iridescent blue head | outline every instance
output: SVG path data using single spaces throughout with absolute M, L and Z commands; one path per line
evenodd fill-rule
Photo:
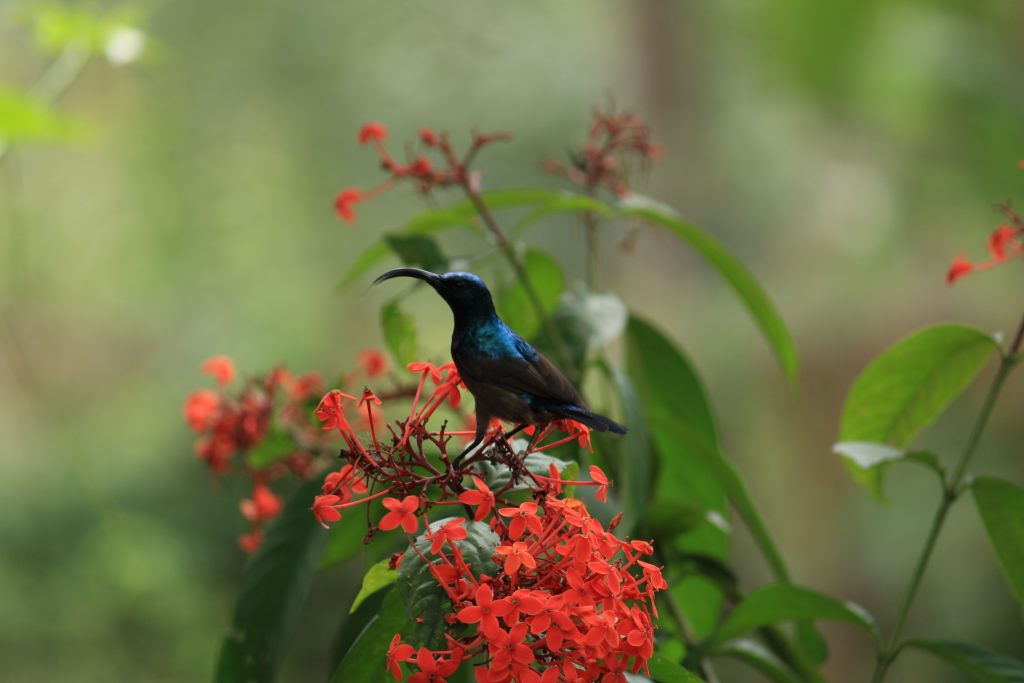
M 448 304 L 454 314 L 456 325 L 485 320 L 496 316 L 491 294 L 481 278 L 474 274 L 466 272 L 452 272 L 441 275 L 416 268 L 405 267 L 391 270 L 378 277 L 373 284 L 398 277 L 408 277 L 422 280 L 431 286 Z

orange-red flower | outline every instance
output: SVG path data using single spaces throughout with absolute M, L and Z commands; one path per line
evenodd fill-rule
M 421 670 L 410 677 L 409 683 L 443 683 L 447 677 L 455 673 L 461 663 L 461 659 L 457 655 L 447 660 L 440 658 L 435 659 L 432 652 L 425 647 L 421 647 L 416 656 L 415 664 Z
M 420 502 L 418 496 L 410 495 L 401 500 L 391 497 L 385 497 L 381 503 L 390 511 L 383 516 L 378 525 L 381 530 L 386 531 L 394 529 L 401 526 L 405 532 L 410 534 L 415 533 L 419 525 L 415 514 L 419 507 Z
M 512 606 L 507 599 L 494 600 L 493 589 L 487 584 L 481 584 L 475 592 L 474 604 L 465 607 L 457 613 L 457 619 L 463 623 L 468 624 L 478 623 L 480 632 L 487 638 L 492 639 L 497 637 L 500 631 L 500 627 L 497 618 L 506 616 L 513 610 Z
M 339 218 L 347 222 L 355 222 L 356 216 L 352 206 L 364 199 L 362 192 L 358 188 L 352 187 L 344 189 L 336 195 L 334 202 L 335 211 Z
M 435 531 L 427 534 L 427 538 L 432 541 L 430 550 L 432 554 L 437 554 L 442 547 L 447 543 L 466 539 L 469 533 L 463 525 L 465 520 L 461 518 L 457 518 L 448 522 Z
M 537 502 L 525 502 L 517 507 L 500 508 L 499 513 L 501 516 L 511 518 L 509 525 L 509 537 L 513 539 L 519 539 L 527 527 L 532 533 L 539 534 L 543 531 L 542 521 L 536 515 L 538 508 Z
M 251 498 L 240 501 L 240 510 L 244 517 L 255 524 L 262 524 L 276 516 L 282 509 L 282 500 L 272 492 L 262 481 L 256 480 L 253 485 Z
M 494 493 L 491 490 L 479 477 L 473 476 L 473 480 L 476 486 L 476 490 L 469 490 L 461 493 L 459 497 L 459 501 L 465 504 L 473 506 L 478 506 L 474 518 L 475 521 L 481 521 L 489 515 L 496 502 Z
M 608 487 L 610 482 L 604 472 L 599 467 L 592 465 L 589 469 L 591 479 L 600 484 L 596 494 L 596 499 L 602 502 L 607 502 Z
M 505 557 L 504 562 L 504 571 L 506 575 L 513 576 L 519 571 L 520 567 L 525 567 L 529 569 L 535 569 L 537 566 L 536 560 L 529 550 L 528 543 L 517 541 L 509 545 L 501 545 L 496 548 L 496 553 Z
M 341 503 L 339 496 L 333 495 L 322 495 L 316 497 L 311 508 L 318 522 L 325 528 L 329 528 L 327 523 L 339 521 L 341 517 L 341 512 L 333 506 Z
M 362 370 L 368 378 L 375 378 L 385 373 L 388 368 L 388 361 L 386 355 L 378 349 L 367 349 L 357 353 L 357 359 L 360 364 Z
M 401 634 L 395 634 L 390 643 L 387 655 L 387 668 L 396 681 L 402 681 L 403 678 L 399 662 L 406 662 L 411 660 L 411 656 L 414 651 L 413 647 L 407 644 L 401 643 Z
M 184 418 L 191 428 L 197 433 L 202 433 L 211 427 L 218 414 L 220 398 L 216 392 L 209 390 L 198 390 L 189 395 L 184 406 Z
M 254 529 L 253 531 L 241 535 L 238 540 L 238 544 L 241 549 L 248 554 L 254 554 L 262 544 L 263 538 L 263 533 L 262 529 Z
M 363 145 L 372 140 L 383 141 L 388 137 L 388 132 L 385 126 L 377 122 L 366 122 L 360 130 L 358 136 L 358 142 Z
M 235 376 L 235 369 L 232 360 L 226 356 L 216 356 L 208 359 L 201 365 L 201 371 L 215 377 L 219 385 L 223 387 L 231 382 Z

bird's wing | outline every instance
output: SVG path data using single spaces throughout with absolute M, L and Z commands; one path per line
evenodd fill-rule
M 507 358 L 479 358 L 463 362 L 463 374 L 480 382 L 488 383 L 518 394 L 527 394 L 556 403 L 581 406 L 585 405 L 581 396 L 568 378 L 545 357 L 525 341 L 517 338 L 515 344 L 519 353 L 518 357 Z

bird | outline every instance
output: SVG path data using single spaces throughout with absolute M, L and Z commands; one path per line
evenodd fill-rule
M 451 342 L 451 356 L 462 380 L 475 399 L 476 429 L 473 440 L 452 463 L 455 468 L 461 459 L 482 443 L 492 417 L 517 424 L 505 437 L 511 436 L 530 425 L 544 426 L 551 422 L 564 419 L 574 420 L 597 432 L 627 433 L 626 427 L 589 409 L 573 383 L 549 360 L 510 328 L 497 314 L 490 291 L 480 277 L 470 272 L 452 272 L 439 274 L 413 267 L 391 269 L 375 279 L 374 285 L 398 277 L 414 278 L 427 283 L 449 306 L 453 315 L 453 330 Z

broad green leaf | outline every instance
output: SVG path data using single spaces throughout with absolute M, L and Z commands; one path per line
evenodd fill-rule
M 269 429 L 264 439 L 246 453 L 246 461 L 249 467 L 255 469 L 263 469 L 268 467 L 294 452 L 297 447 L 293 439 L 282 428 L 274 426 Z
M 396 590 L 388 590 L 384 596 L 378 612 L 367 621 L 360 634 L 345 654 L 331 679 L 331 683 L 350 683 L 392 680 L 386 670 L 387 652 L 394 634 L 402 634 L 404 642 L 410 642 L 412 626 L 407 615 L 402 595 Z
M 1000 566 L 1011 589 L 1018 602 L 1024 604 L 1024 489 L 1006 481 L 994 478 L 980 478 L 973 481 L 971 488 L 975 502 L 999 561 Z
M 448 627 L 444 617 L 451 612 L 450 600 L 431 573 L 421 554 L 437 565 L 442 558 L 430 555 L 431 541 L 424 535 L 415 540 L 416 549 L 409 547 L 404 554 L 399 568 L 397 582 L 398 591 L 405 603 L 408 620 L 414 623 L 417 641 L 433 648 L 443 645 L 443 635 Z M 485 575 L 495 576 L 497 568 L 492 559 L 499 539 L 486 523 L 466 520 L 464 526 L 468 532 L 467 539 L 455 542 L 475 576 Z M 456 517 L 441 519 L 430 524 L 430 532 L 434 531 Z M 447 548 L 442 548 L 442 552 L 452 552 Z
M 366 596 L 351 612 L 344 615 L 342 620 L 332 639 L 328 656 L 328 673 L 333 674 L 352 646 L 362 633 L 368 622 L 376 617 L 380 611 L 385 598 L 389 593 L 394 591 L 394 584 L 389 584 Z
M 67 141 L 73 139 L 82 132 L 83 127 L 81 123 L 53 112 L 49 107 L 26 94 L 12 89 L 0 87 L 0 147 L 20 142 L 32 142 Z
M 397 571 L 390 568 L 390 559 L 384 559 L 372 565 L 364 576 L 360 590 L 354 599 L 349 613 L 354 613 L 366 598 L 385 587 L 390 586 L 397 580 Z
M 720 647 L 718 653 L 723 656 L 736 659 L 744 662 L 760 672 L 775 683 L 802 683 L 802 677 L 773 652 L 757 641 L 746 639 L 738 639 L 727 642 Z
M 638 217 L 667 228 L 695 249 L 732 287 L 749 311 L 776 355 L 785 375 L 791 383 L 795 381 L 798 364 L 795 346 L 784 322 L 765 292 L 746 267 L 709 234 L 683 219 L 671 208 L 647 197 L 633 195 L 620 201 L 615 207 L 621 215 Z
M 434 237 L 417 234 L 408 235 L 398 234 L 384 235 L 384 241 L 395 255 L 399 257 L 404 265 L 422 268 L 429 271 L 443 273 L 448 270 L 448 261 Z
M 365 551 L 370 555 L 383 551 L 385 547 L 379 543 L 367 545 L 362 542 L 367 532 L 365 522 L 358 514 L 359 510 L 350 510 L 348 514 L 344 514 L 341 522 L 335 524 L 331 527 L 326 547 L 320 559 L 318 569 L 324 569 L 341 563 L 352 558 L 358 554 Z
M 246 565 L 236 606 L 231 631 L 223 643 L 215 679 L 219 683 L 261 683 L 273 680 L 276 669 L 308 593 L 318 560 L 327 539 L 327 531 L 318 525 L 309 509 L 311 502 L 320 489 L 320 482 L 312 481 L 300 488 L 291 496 L 280 515 L 268 525 L 262 547 Z
M 650 679 L 659 683 L 701 683 L 701 679 L 697 676 L 679 664 L 678 664 L 656 654 L 649 659 L 647 663 L 650 675 Z
M 833 452 L 845 458 L 849 466 L 858 468 L 866 474 L 873 470 L 878 472 L 879 494 L 881 494 L 882 473 L 890 465 L 902 462 L 916 463 L 934 472 L 938 477 L 941 483 L 945 483 L 945 473 L 937 457 L 934 453 L 923 451 L 909 451 L 884 444 L 868 442 L 841 442 L 833 445 Z
M 1005 656 L 999 655 L 970 644 L 952 641 L 938 641 L 916 640 L 907 643 L 906 647 L 916 648 L 930 653 L 962 671 L 978 683 L 1024 683 L 1024 663 Z
M 711 409 L 700 381 L 689 362 L 666 337 L 649 324 L 635 317 L 630 317 L 626 332 L 626 367 L 645 409 L 658 462 L 652 505 L 656 507 L 668 500 L 691 503 L 704 510 L 724 516 L 727 510 L 725 492 L 714 471 L 709 470 L 704 459 L 694 458 L 694 449 L 718 451 L 718 435 Z M 694 577 L 673 584 L 672 589 L 698 634 L 706 635 L 717 621 L 723 603 L 721 591 L 711 582 L 701 577 Z M 703 525 L 672 542 L 672 546 L 688 552 L 706 554 L 722 559 L 727 554 L 728 538 L 722 530 L 708 525 Z M 672 425 L 670 429 L 661 429 L 665 424 Z M 687 438 L 680 439 L 681 430 Z
M 998 346 L 992 336 L 974 328 L 955 325 L 941 325 L 922 330 L 897 343 L 872 361 L 853 384 L 844 406 L 839 435 L 839 442 L 872 442 L 904 447 L 925 427 L 929 425 L 974 380 Z M 881 470 L 850 466 L 851 473 L 877 497 L 881 496 Z
M 415 327 L 414 319 L 402 309 L 397 301 L 392 301 L 381 308 L 380 321 L 385 343 L 393 358 L 403 366 L 419 360 L 417 350 Z
M 557 198 L 542 204 L 517 222 L 510 231 L 511 236 L 518 237 L 528 228 L 547 217 L 563 213 L 579 213 L 590 212 L 605 217 L 613 214 L 607 205 L 596 199 L 582 195 L 565 193 Z
M 648 505 L 641 521 L 640 526 L 644 533 L 648 534 L 662 541 L 670 541 L 681 535 L 688 533 L 700 525 L 708 522 L 706 510 L 698 504 L 692 501 L 670 500 L 663 500 L 654 505 Z
M 617 461 L 613 463 L 613 474 L 616 484 L 614 488 L 623 503 L 625 513 L 621 527 L 623 534 L 629 535 L 650 506 L 651 494 L 653 490 L 653 472 L 651 448 L 645 412 L 631 380 L 623 371 L 603 361 L 598 361 L 598 365 L 614 389 L 619 401 L 621 420 L 628 430 L 627 434 L 614 437 L 613 443 Z
M 855 625 L 867 631 L 877 640 L 880 635 L 871 617 L 860 607 L 851 603 L 842 603 L 828 596 L 800 587 L 781 583 L 761 587 L 749 595 L 735 608 L 713 636 L 712 645 L 719 646 L 746 633 L 767 626 L 787 621 L 820 619 L 841 621 Z
M 564 288 L 564 276 L 558 262 L 545 252 L 535 249 L 528 249 L 523 260 L 523 267 L 538 297 L 545 313 L 549 314 L 557 307 Z M 533 338 L 541 328 L 542 322 L 523 284 L 517 280 L 499 296 L 498 309 L 504 320 L 524 338 Z

